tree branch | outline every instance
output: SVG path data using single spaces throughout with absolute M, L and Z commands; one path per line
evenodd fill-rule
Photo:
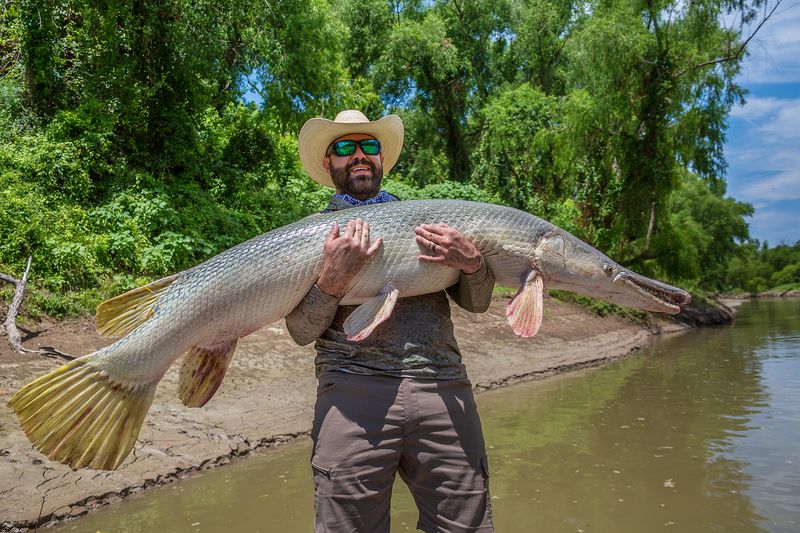
M 697 70 L 704 67 L 726 62 L 740 59 L 750 41 L 752 40 L 762 27 L 772 16 L 780 5 L 783 0 L 778 0 L 771 10 L 769 12 L 758 24 L 755 29 L 736 50 L 735 52 L 724 57 L 714 59 L 701 62 L 681 71 L 676 74 L 676 78 L 685 74 L 689 71 Z
M 2 326 L 6 332 L 11 349 L 18 354 L 26 352 L 21 343 L 21 335 L 16 325 L 16 318 L 23 299 L 32 260 L 32 256 L 29 256 L 25 270 L 21 279 L 17 280 L 9 276 L 2 275 L 2 280 L 15 285 L 15 292 L 11 304 L 9 308 L 7 317 Z
M 44 346 L 37 350 L 28 349 L 22 346 L 21 334 L 16 325 L 16 318 L 22 303 L 31 266 L 33 256 L 29 256 L 27 262 L 26 267 L 22 276 L 19 280 L 5 274 L 0 273 L 0 280 L 11 284 L 15 286 L 15 291 L 9 308 L 7 317 L 3 324 L 3 327 L 8 337 L 9 344 L 14 352 L 19 353 L 34 353 L 53 358 L 59 358 L 67 360 L 72 360 L 76 358 L 52 347 Z

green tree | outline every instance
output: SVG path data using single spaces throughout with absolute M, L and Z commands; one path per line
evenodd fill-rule
M 570 137 L 586 171 L 579 175 L 579 201 L 589 225 L 613 230 L 597 232 L 602 248 L 611 249 L 626 263 L 637 267 L 655 256 L 651 247 L 657 232 L 669 217 L 668 204 L 670 194 L 679 184 L 680 173 L 687 167 L 714 186 L 721 184 L 725 166 L 722 150 L 727 116 L 732 105 L 741 101 L 744 92 L 733 80 L 741 65 L 742 53 L 735 53 L 746 38 L 739 29 L 724 28 L 720 18 L 725 14 L 737 14 L 748 19 L 761 2 L 749 3 L 709 0 L 688 3 L 670 0 L 631 2 L 627 0 L 588 1 L 585 9 L 591 12 L 574 30 L 566 46 L 569 57 L 569 113 L 565 120 L 574 133 Z
M 671 274 L 686 279 L 696 279 L 701 286 L 711 290 L 722 290 L 725 286 L 726 268 L 731 259 L 737 255 L 740 245 L 749 238 L 749 231 L 744 217 L 752 216 L 754 211 L 751 205 L 724 196 L 717 185 L 713 185 L 690 172 L 684 172 L 680 178 L 680 186 L 670 198 L 668 208 L 671 216 L 664 222 L 662 231 L 655 237 L 652 246 L 654 257 L 649 260 Z
M 498 92 L 481 110 L 483 127 L 478 144 L 472 155 L 474 160 L 472 182 L 487 190 L 497 193 L 504 203 L 524 209 L 535 203 L 555 206 L 569 191 L 568 181 L 557 155 L 560 142 L 557 121 L 560 111 L 557 99 L 526 83 L 519 86 Z M 538 213 L 544 216 L 548 213 Z
M 403 107 L 413 107 L 415 111 L 429 114 L 431 130 L 420 132 L 425 137 L 436 139 L 435 149 L 445 155 L 447 162 L 447 176 L 451 181 L 464 182 L 471 176 L 470 147 L 475 141 L 481 124 L 473 120 L 481 107 L 502 81 L 498 76 L 501 59 L 507 52 L 503 35 L 508 31 L 511 14 L 510 3 L 504 0 L 481 1 L 473 0 L 436 1 L 429 7 L 422 7 L 406 16 L 393 26 L 375 74 L 376 85 L 388 98 L 389 103 Z

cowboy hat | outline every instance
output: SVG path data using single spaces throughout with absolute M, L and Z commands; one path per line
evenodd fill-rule
M 383 163 L 384 173 L 388 173 L 397 161 L 403 144 L 404 128 L 401 118 L 396 115 L 388 115 L 371 123 L 364 114 L 356 110 L 346 110 L 339 113 L 333 121 L 322 118 L 313 118 L 305 122 L 299 133 L 298 144 L 301 163 L 311 178 L 319 183 L 331 187 L 335 187 L 330 176 L 323 166 L 323 159 L 328 148 L 334 140 L 345 135 L 356 133 L 371 135 L 380 141 L 384 159 Z

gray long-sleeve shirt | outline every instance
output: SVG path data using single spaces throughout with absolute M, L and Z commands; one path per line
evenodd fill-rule
M 378 326 L 366 339 L 356 342 L 348 341 L 343 330 L 344 321 L 357 306 L 339 306 L 339 298 L 326 294 L 315 285 L 304 298 L 286 318 L 287 329 L 294 340 L 302 346 L 316 340 L 315 348 L 317 353 L 315 361 L 317 375 L 328 370 L 335 370 L 364 374 L 380 374 L 393 376 L 435 379 L 453 379 L 467 377 L 453 331 L 448 299 L 444 291 L 415 297 L 399 298 L 389 318 Z M 445 290 L 459 306 L 471 312 L 484 312 L 490 304 L 494 278 L 484 262 L 480 270 L 470 275 L 462 273 L 459 282 Z M 351 207 L 343 202 L 332 201 L 327 211 Z

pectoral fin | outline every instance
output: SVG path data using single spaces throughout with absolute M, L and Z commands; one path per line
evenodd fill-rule
M 219 387 L 224 377 L 237 343 L 238 338 L 230 342 L 211 348 L 194 346 L 185 355 L 179 374 L 179 397 L 184 404 L 189 407 L 202 407 L 211 399 Z
M 355 341 L 362 340 L 371 334 L 376 327 L 390 316 L 400 291 L 389 286 L 385 288 L 380 294 L 364 303 L 355 309 L 344 322 L 344 330 L 348 340 Z
M 532 337 L 537 333 L 541 325 L 543 316 L 543 280 L 538 271 L 532 270 L 528 275 L 524 283 L 520 288 L 512 301 L 507 305 L 506 314 L 508 322 L 516 334 L 523 337 Z

